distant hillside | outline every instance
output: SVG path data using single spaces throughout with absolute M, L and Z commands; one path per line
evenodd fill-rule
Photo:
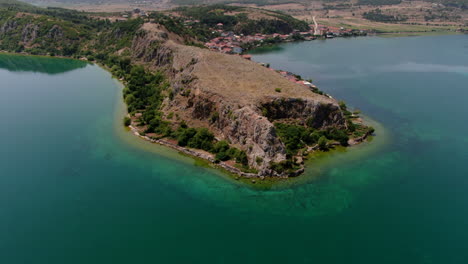
M 410 2 L 412 1 L 398 0 L 324 0 L 156 0 L 142 1 L 120 0 L 102 0 L 98 1 L 94 0 L 23 0 L 26 2 L 43 5 L 60 3 L 67 4 L 93 4 L 100 5 L 98 4 L 119 3 L 126 4 L 159 3 L 166 2 L 175 5 L 186 5 L 219 4 L 253 4 L 259 6 L 263 6 L 295 3 L 307 5 L 313 3 L 344 3 L 357 6 L 362 5 L 378 6 L 391 5 L 396 5 L 405 2 Z M 441 4 L 448 6 L 466 9 L 468 8 L 468 0 L 422 0 L 422 1 Z
M 20 52 L 25 50 L 30 53 L 37 54 L 49 54 L 69 56 L 75 54 L 79 47 L 87 39 L 99 29 L 106 25 L 106 21 L 91 19 L 84 14 L 77 11 L 59 8 L 40 8 L 27 4 L 12 0 L 0 0 L 0 50 L 4 50 Z
M 304 4 L 309 4 L 313 2 L 332 3 L 332 2 L 341 3 L 355 3 L 355 5 L 371 5 L 375 6 L 388 5 L 395 5 L 399 4 L 403 2 L 403 0 L 359 0 L 355 1 L 349 0 L 171 0 L 172 3 L 179 5 L 190 5 L 211 4 L 215 4 L 219 3 L 224 4 L 254 4 L 260 6 L 283 4 L 295 3 Z M 449 6 L 463 8 L 468 8 L 468 0 L 424 0 L 422 1 L 443 4 Z M 72 0 L 62 0 L 65 1 L 74 1 Z
M 248 4 L 255 4 L 259 6 L 280 4 L 297 3 L 325 2 L 356 2 L 351 0 L 172 0 L 173 3 L 181 5 L 189 5 L 210 4 L 221 3 L 225 4 L 229 3 Z M 359 5 L 392 5 L 401 3 L 404 0 L 358 0 L 357 3 Z M 422 1 L 431 2 L 445 4 L 454 4 L 459 5 L 468 4 L 468 0 L 424 0 Z M 74 0 L 67 0 L 72 1 Z M 68 1 L 64 0 L 62 1 Z
M 173 3 L 179 5 L 189 5 L 210 4 L 229 4 L 233 3 L 242 4 L 255 4 L 259 6 L 272 5 L 278 4 L 297 3 L 301 3 L 310 2 L 310 0 L 172 0 Z
M 21 7 L 25 8 L 32 7 L 32 6 L 24 2 L 22 2 L 14 0 L 0 0 L 0 8 L 7 8 L 17 6 L 17 7 Z

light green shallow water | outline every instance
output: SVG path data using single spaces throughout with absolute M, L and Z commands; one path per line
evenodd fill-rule
M 194 161 L 170 150 L 136 139 L 120 126 L 120 88 L 110 75 L 98 67 L 77 61 L 6 55 L 0 55 L 0 226 L 0 263 L 358 263 L 467 263 L 468 181 L 467 131 L 468 36 L 432 36 L 405 38 L 360 38 L 282 45 L 275 49 L 254 54 L 254 60 L 271 63 L 273 67 L 292 71 L 314 79 L 321 89 L 359 108 L 371 118 L 383 125 L 374 141 L 344 152 L 336 152 L 312 161 L 306 175 L 291 184 L 272 185 L 269 190 L 248 187 L 214 170 L 194 165 Z

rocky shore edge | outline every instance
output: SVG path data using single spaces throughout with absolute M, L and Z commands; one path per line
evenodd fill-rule
M 187 155 L 195 157 L 200 158 L 207 161 L 232 173 L 246 178 L 261 178 L 265 177 L 254 173 L 246 173 L 235 167 L 230 165 L 225 162 L 221 161 L 217 163 L 213 157 L 198 150 L 184 147 L 178 145 L 163 139 L 154 139 L 147 136 L 141 135 L 136 127 L 131 125 L 127 127 L 129 127 L 132 133 L 140 138 L 150 142 L 159 144 L 163 146 L 171 148 L 180 152 Z
M 254 179 L 256 178 L 261 179 L 265 179 L 265 176 L 253 173 L 248 173 L 244 172 L 237 168 L 225 162 L 221 161 L 217 162 L 214 157 L 199 150 L 180 146 L 176 144 L 163 139 L 154 139 L 147 136 L 141 135 L 136 127 L 132 125 L 128 125 L 132 133 L 132 134 L 140 138 L 149 142 L 158 144 L 178 151 L 181 153 L 194 157 L 202 159 L 209 162 L 216 167 L 226 170 L 228 172 L 238 176 L 239 177 Z M 276 178 L 286 179 L 290 177 L 295 177 L 301 175 L 306 169 L 303 163 L 300 168 L 292 173 L 290 173 L 287 175 L 272 175 Z M 360 137 L 350 140 L 349 146 L 354 146 L 364 142 L 371 133 L 367 133 Z M 319 145 L 315 145 L 308 148 L 307 151 L 309 153 L 315 151 L 319 149 Z M 335 145 L 339 145 L 338 143 Z

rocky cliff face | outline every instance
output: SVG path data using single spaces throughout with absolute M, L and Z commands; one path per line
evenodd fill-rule
M 274 122 L 284 120 L 306 123 L 308 119 L 315 128 L 336 127 L 344 127 L 346 123 L 340 108 L 335 100 L 313 93 L 305 86 L 290 82 L 275 72 L 238 56 L 221 54 L 179 44 L 162 31 L 145 24 L 145 33 L 140 33 L 135 37 L 132 47 L 133 57 L 154 67 L 166 70 L 171 79 L 172 96 L 166 99 L 163 105 L 163 111 L 167 113 L 173 112 L 190 126 L 209 128 L 219 140 L 226 140 L 247 153 L 250 166 L 259 170 L 260 175 L 275 175 L 276 173 L 269 169 L 270 162 L 280 162 L 286 159 L 286 149 L 275 131 Z M 281 93 L 275 92 L 275 88 L 281 88 Z
M 39 35 L 39 25 L 30 23 L 23 25 L 19 25 L 16 20 L 10 19 L 3 23 L 0 27 L 0 36 L 4 36 L 10 38 L 15 38 L 23 44 L 29 44 L 33 42 Z
M 55 40 L 61 39 L 64 36 L 63 31 L 60 26 L 56 25 L 55 25 L 48 31 L 47 36 L 49 38 Z
M 34 24 L 29 24 L 25 26 L 22 31 L 21 40 L 24 43 L 30 43 L 34 41 L 38 36 L 38 34 L 39 26 Z
M 271 122 L 258 111 L 258 107 L 246 105 L 234 105 L 226 101 L 222 95 L 217 94 L 199 89 L 197 89 L 187 98 L 180 98 L 184 96 L 177 96 L 171 101 L 167 107 L 167 111 L 174 111 L 184 118 L 190 125 L 209 127 L 219 139 L 223 139 L 245 151 L 249 157 L 249 166 L 262 170 L 262 174 L 271 174 L 268 170 L 268 166 L 271 161 L 278 162 L 285 160 L 286 156 L 285 147 L 276 134 L 274 126 Z M 261 156 L 262 162 L 258 164 L 255 159 Z
M 307 122 L 315 128 L 321 128 L 333 126 L 343 128 L 346 124 L 344 121 L 342 113 L 339 107 L 335 104 L 328 102 L 324 102 L 320 100 L 314 100 L 306 97 L 304 98 L 277 98 L 270 96 L 266 96 L 263 102 L 261 102 L 261 106 L 265 115 L 271 120 L 290 119 L 297 119 L 301 125 Z
M 137 33 L 132 42 L 131 50 L 133 59 L 140 60 L 154 67 L 164 67 L 170 64 L 172 60 L 172 50 L 163 44 L 168 40 L 168 34 L 162 30 L 147 31 L 143 29 Z
M 16 20 L 7 20 L 4 24 L 0 26 L 0 35 L 6 34 L 14 30 L 18 27 L 18 24 Z
M 249 158 L 249 165 L 259 170 L 261 175 L 274 175 L 275 173 L 269 169 L 270 162 L 280 162 L 286 159 L 286 148 L 277 135 L 273 122 L 285 119 L 294 119 L 300 122 L 304 122 L 310 118 L 316 128 L 321 128 L 333 126 L 342 127 L 346 124 L 338 105 L 305 98 L 280 98 L 267 96 L 256 104 L 242 105 L 229 102 L 223 95 L 202 89 L 196 88 L 188 97 L 180 95 L 175 96 L 166 107 L 166 112 L 176 112 L 190 125 L 208 127 L 217 137 L 228 141 L 246 152 Z M 264 110 L 266 106 L 271 115 L 264 116 Z M 261 158 L 261 162 L 257 162 L 257 157 Z
M 42 45 L 57 49 L 62 47 L 64 43 L 60 42 L 66 39 L 71 42 L 71 39 L 67 39 L 64 35 L 63 29 L 58 24 L 44 25 L 43 22 L 31 21 L 20 23 L 15 19 L 8 19 L 2 24 L 0 24 L 0 35 L 1 37 L 0 41 L 7 39 L 12 43 L 16 42 L 19 44 L 26 46 L 33 46 Z M 26 18 L 22 18 L 20 19 L 26 20 Z M 77 41 L 76 39 L 72 41 Z

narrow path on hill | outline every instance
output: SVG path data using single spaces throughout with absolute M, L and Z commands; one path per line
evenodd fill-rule
M 318 32 L 318 22 L 317 24 L 315 17 L 317 16 L 313 16 L 314 28 L 314 35 L 318 35 L 317 30 Z

